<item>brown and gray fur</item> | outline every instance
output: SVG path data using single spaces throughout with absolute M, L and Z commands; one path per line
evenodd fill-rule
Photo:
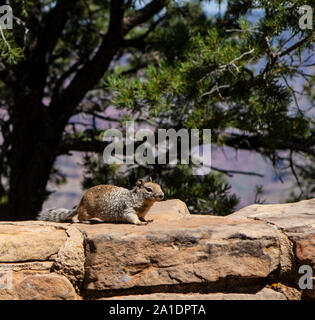
M 70 210 L 62 208 L 58 209 L 47 209 L 40 212 L 36 220 L 42 220 L 60 222 L 70 221 L 76 214 L 80 222 L 96 219 L 103 222 L 124 223 L 130 223 L 139 225 L 149 223 L 145 219 L 147 212 L 156 201 L 160 201 L 164 198 L 164 194 L 160 186 L 152 181 L 146 182 L 140 178 L 135 186 L 132 190 L 112 185 L 97 185 L 87 190 L 83 196 L 78 206 Z

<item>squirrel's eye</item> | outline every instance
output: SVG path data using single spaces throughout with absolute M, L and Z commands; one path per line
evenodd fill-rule
M 148 187 L 145 189 L 149 192 L 152 192 L 152 189 L 149 187 Z

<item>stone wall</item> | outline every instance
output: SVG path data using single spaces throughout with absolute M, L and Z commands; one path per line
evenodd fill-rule
M 37 221 L 11 222 L 0 222 L 0 299 L 195 299 L 270 299 L 274 300 L 295 299 L 314 299 L 315 295 L 312 289 L 301 290 L 298 285 L 299 277 L 299 267 L 306 264 L 315 270 L 315 199 L 289 204 L 263 205 L 251 205 L 226 217 L 219 217 L 203 215 L 190 215 L 185 204 L 178 200 L 170 200 L 155 204 L 147 217 L 155 221 L 145 226 L 122 224 L 106 224 L 56 223 Z

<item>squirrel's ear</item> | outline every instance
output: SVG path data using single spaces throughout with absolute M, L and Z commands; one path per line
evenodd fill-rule
M 150 177 L 149 180 L 149 182 L 152 182 L 152 177 Z
M 136 185 L 138 187 L 140 187 L 144 185 L 144 180 L 142 179 L 138 179 Z

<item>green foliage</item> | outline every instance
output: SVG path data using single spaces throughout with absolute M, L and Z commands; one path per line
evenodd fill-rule
M 257 151 L 269 158 L 275 167 L 287 160 L 291 169 L 291 156 L 285 157 L 279 152 L 285 144 L 292 151 L 299 147 L 293 142 L 302 139 L 312 141 L 314 126 L 308 114 L 299 108 L 295 92 L 288 83 L 302 77 L 304 62 L 314 51 L 313 30 L 301 30 L 298 25 L 299 17 L 298 8 L 308 2 L 304 1 L 243 1 L 233 0 L 228 2 L 228 9 L 223 20 L 220 16 L 216 21 L 204 16 L 193 6 L 188 5 L 181 19 L 173 16 L 162 23 L 152 35 L 149 42 L 156 51 L 154 63 L 149 64 L 137 77 L 121 76 L 114 74 L 107 80 L 106 87 L 115 93 L 113 101 L 116 107 L 152 119 L 161 127 L 212 129 L 212 142 L 220 146 L 227 145 L 238 148 L 238 144 L 231 140 L 231 132 L 237 132 L 233 137 L 241 136 L 256 141 L 248 148 Z M 208 204 L 209 196 L 201 192 L 196 200 L 185 192 L 185 196 L 189 203 L 200 202 L 196 206 L 201 210 L 203 200 Z M 247 15 L 254 9 L 259 9 L 262 14 L 260 19 L 251 23 Z M 314 77 L 304 77 L 306 91 L 313 95 L 312 85 Z M 302 148 L 313 159 L 312 147 Z M 256 192 L 257 202 L 263 190 L 258 186 Z M 180 192 L 174 191 L 174 195 L 184 194 L 179 183 L 177 187 Z M 203 23 L 196 23 L 197 16 Z M 216 179 L 211 174 L 207 179 Z M 206 31 L 202 26 L 207 25 Z
M 113 101 L 119 107 L 141 112 L 148 112 L 151 117 L 171 117 L 174 112 L 179 115 L 181 124 L 189 128 L 201 128 L 224 129 L 232 127 L 256 133 L 262 133 L 270 135 L 292 134 L 305 135 L 308 129 L 308 121 L 300 117 L 294 118 L 288 115 L 288 107 L 293 98 L 290 90 L 279 81 L 281 77 L 290 75 L 290 68 L 280 63 L 271 70 L 264 70 L 255 76 L 254 72 L 247 69 L 247 65 L 261 62 L 267 53 L 260 48 L 259 38 L 254 42 L 252 37 L 243 37 L 231 38 L 229 33 L 222 34 L 216 27 L 212 27 L 206 35 L 201 35 L 196 30 L 185 28 L 184 34 L 188 33 L 186 39 L 185 48 L 181 47 L 181 55 L 177 55 L 171 59 L 162 51 L 158 64 L 148 66 L 144 77 L 138 78 L 120 77 L 112 76 L 108 81 L 108 87 L 117 93 Z M 272 22 L 267 19 L 260 28 L 264 28 Z M 239 28 L 244 28 L 244 20 L 241 20 Z M 176 28 L 172 28 L 172 33 L 176 33 Z
M 160 178 L 163 189 L 166 192 L 167 198 L 177 198 L 186 202 L 191 213 L 201 214 L 226 215 L 232 213 L 239 201 L 238 197 L 234 194 L 230 194 L 231 188 L 222 174 L 214 173 L 202 176 L 193 175 L 191 169 L 187 166 L 182 165 L 166 171 Z
M 25 25 L 23 22 L 24 19 L 28 17 L 28 13 L 34 5 L 34 1 L 26 1 L 15 0 L 8 2 L 13 11 L 13 15 L 16 19 L 13 19 L 13 30 L 6 29 L 1 31 L 0 42 L 0 61 L 6 64 L 12 65 L 16 64 L 23 59 L 24 55 L 23 48 L 23 44 L 19 43 L 18 39 L 19 29 L 25 29 Z M 18 25 L 16 22 L 18 19 Z
M 3 34 L 4 38 L 0 37 L 0 60 L 5 63 L 10 64 L 15 64 L 19 62 L 24 56 L 22 48 L 18 47 L 15 43 L 10 34 L 10 31 L 6 30 L 3 30 Z

